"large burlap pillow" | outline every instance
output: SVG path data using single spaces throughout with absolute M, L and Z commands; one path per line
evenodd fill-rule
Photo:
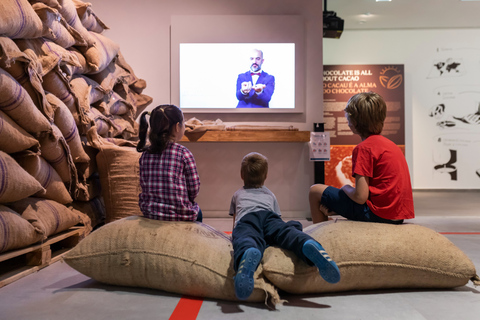
M 122 219 L 103 226 L 84 239 L 64 257 L 65 262 L 78 271 L 96 280 L 104 283 L 124 286 L 153 288 L 181 294 L 227 300 L 237 300 L 234 293 L 232 247 L 230 237 L 207 225 L 197 222 L 176 222 L 152 220 L 136 216 Z M 268 296 L 274 304 L 278 302 L 279 298 L 275 288 L 261 277 L 261 265 L 255 274 L 255 288 L 248 301 L 265 301 Z
M 342 279 L 336 284 L 329 284 L 320 277 L 316 268 L 307 266 L 292 253 L 275 247 L 269 247 L 265 252 L 263 260 L 264 276 L 277 287 L 287 292 L 300 294 L 343 291 L 400 288 L 451 288 L 464 285 L 470 280 L 480 284 L 474 265 L 465 254 L 445 237 L 434 231 L 425 227 L 413 224 L 391 225 L 340 220 L 317 224 L 307 227 L 304 231 L 321 243 L 340 269 Z

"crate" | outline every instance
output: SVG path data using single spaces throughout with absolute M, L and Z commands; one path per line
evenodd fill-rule
M 62 256 L 79 243 L 83 236 L 85 227 L 74 227 L 49 237 L 42 243 L 33 245 L 20 249 L 10 251 L 0 254 L 0 288 L 35 272 L 60 260 Z

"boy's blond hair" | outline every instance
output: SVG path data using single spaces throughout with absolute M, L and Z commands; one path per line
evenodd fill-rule
M 241 176 L 244 181 L 244 187 L 249 188 L 258 188 L 262 187 L 266 178 L 268 170 L 268 159 L 261 154 L 256 152 L 248 153 L 242 160 L 241 167 Z
M 348 114 L 348 116 L 359 135 L 365 138 L 371 135 L 379 134 L 382 132 L 386 115 L 386 103 L 380 95 L 374 92 L 368 92 L 366 93 L 358 93 L 350 98 L 344 111 Z

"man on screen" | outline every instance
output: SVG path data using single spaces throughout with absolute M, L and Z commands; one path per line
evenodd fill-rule
M 262 50 L 254 49 L 250 56 L 250 64 L 251 62 L 250 70 L 245 73 L 239 74 L 237 81 L 237 86 L 236 95 L 239 102 L 236 108 L 268 108 L 275 86 L 275 78 L 262 70 L 262 65 L 264 61 Z

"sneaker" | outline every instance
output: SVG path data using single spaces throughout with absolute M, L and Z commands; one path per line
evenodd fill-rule
M 303 254 L 311 261 L 313 262 L 318 269 L 321 276 L 324 280 L 330 283 L 336 283 L 340 281 L 340 272 L 336 264 L 330 257 L 321 245 L 317 242 L 313 240 L 307 240 L 304 244 L 302 250 Z
M 235 293 L 238 299 L 243 300 L 247 299 L 253 291 L 254 285 L 254 280 L 253 276 L 260 262 L 261 254 L 259 250 L 255 248 L 250 248 L 245 251 L 242 257 L 239 267 L 234 280 Z

